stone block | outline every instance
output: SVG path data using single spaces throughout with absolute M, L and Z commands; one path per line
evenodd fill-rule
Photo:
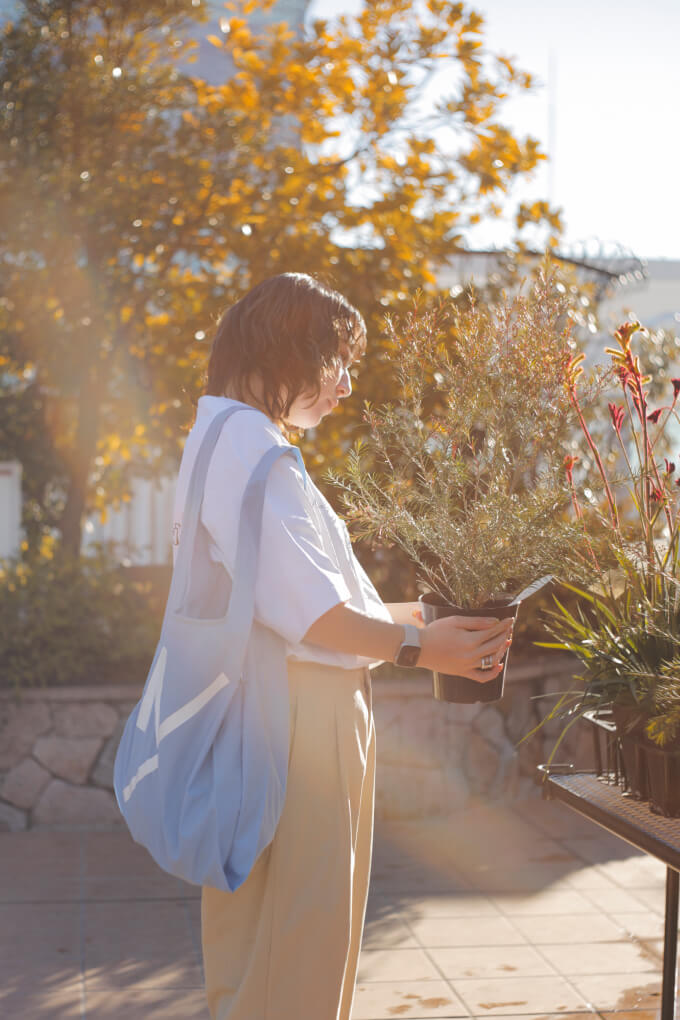
M 18 808 L 29 809 L 33 807 L 40 794 L 52 778 L 49 772 L 31 758 L 27 758 L 9 771 L 4 781 L 0 794 L 4 800 Z
M 25 812 L 10 805 L 0 802 L 0 831 L 8 831 L 13 832 L 25 830 L 27 827 L 27 816 Z
M 376 800 L 380 802 L 381 814 L 385 819 L 399 819 L 419 817 L 419 806 L 422 801 L 422 777 L 419 771 L 397 766 L 383 766 L 379 764 L 376 773 Z
M 516 750 L 506 762 L 503 776 L 499 778 L 500 791 L 504 797 L 511 799 L 515 799 L 522 778 L 521 774 L 519 754 Z
M 438 814 L 449 815 L 465 806 L 470 794 L 469 786 L 462 768 L 455 765 L 450 765 L 442 772 L 442 779 L 444 794 L 441 802 L 441 808 Z
M 377 729 L 379 728 L 381 732 L 400 728 L 405 708 L 405 704 L 392 698 L 381 703 L 374 698 L 373 703 L 373 710 Z
M 499 750 L 508 745 L 508 738 L 506 734 L 504 719 L 500 711 L 490 705 L 485 707 L 476 718 L 473 725 L 474 730 L 481 735 L 493 746 Z
M 439 761 L 444 770 L 454 769 L 459 766 L 464 753 L 465 747 L 470 735 L 469 727 L 457 725 L 449 725 L 438 742 L 439 754 Z
M 51 729 L 52 722 L 49 707 L 43 702 L 26 701 L 19 703 L 3 701 L 0 705 L 0 770 L 10 769 L 18 764 L 30 754 L 37 738 Z
M 496 779 L 501 762 L 498 750 L 478 734 L 473 732 L 467 744 L 464 758 L 465 766 L 465 773 L 470 790 L 476 794 L 483 794 L 490 790 Z
M 424 818 L 439 817 L 449 815 L 456 807 L 457 795 L 459 791 L 455 785 L 448 781 L 442 770 L 438 769 L 430 769 L 425 772 L 423 777 L 424 781 L 422 787 L 422 803 L 420 809 L 420 817 Z
M 528 777 L 522 777 L 513 791 L 512 799 L 517 800 L 523 800 L 542 797 L 542 785 L 539 778 L 532 779 Z
M 534 737 L 519 746 L 518 750 L 519 766 L 519 772 L 522 777 L 529 777 L 533 781 L 538 775 L 537 766 L 547 762 L 554 742 L 541 740 L 541 735 L 537 733 Z
M 441 702 L 437 701 L 437 705 L 447 716 L 451 723 L 470 726 L 484 707 L 482 703 L 462 704 Z
M 520 687 L 512 690 L 509 701 L 502 707 L 505 714 L 505 726 L 510 740 L 515 744 L 537 724 L 538 720 L 537 713 L 542 713 L 544 704 L 541 700 L 532 701 L 533 691 L 527 686 L 523 685 Z
M 558 754 L 563 761 L 574 763 L 580 769 L 593 771 L 596 767 L 596 761 L 593 742 L 593 726 L 585 720 L 580 720 L 570 729 L 560 747 Z M 602 756 L 604 760 L 604 739 L 602 745 Z
M 402 767 L 386 766 L 378 769 L 376 780 L 376 812 L 379 818 L 386 820 L 408 820 L 447 815 L 463 804 L 467 796 L 467 790 L 462 782 L 455 783 L 439 769 L 414 769 Z
M 94 737 L 106 738 L 111 735 L 118 720 L 118 714 L 114 708 L 102 702 L 74 703 L 56 707 L 53 712 L 54 735 L 67 738 Z
M 495 799 L 504 796 L 508 786 L 510 775 L 518 772 L 519 766 L 519 756 L 517 750 L 507 743 L 503 748 L 498 749 L 499 758 L 495 777 L 487 788 L 485 795 L 491 799 Z
M 404 735 L 393 734 L 380 734 L 378 749 L 378 759 L 382 765 L 418 769 L 427 769 L 435 767 L 439 764 L 435 750 L 429 741 L 421 735 L 412 731 Z
M 517 752 L 507 767 L 504 779 L 503 795 L 506 800 L 521 800 L 529 796 L 542 795 L 542 782 L 540 774 L 534 765 L 533 770 L 528 773 L 523 771 L 520 753 Z
M 408 725 L 412 723 L 420 728 L 432 728 L 434 724 L 435 711 L 436 707 L 433 698 L 410 698 L 404 703 L 403 710 L 403 717 L 406 724 Z
M 95 786 L 113 790 L 113 774 L 115 757 L 122 735 L 126 720 L 122 718 L 117 721 L 114 731 L 103 747 L 96 764 L 91 774 L 91 783 Z
M 441 746 L 445 743 L 454 724 L 447 714 L 440 710 L 440 703 L 431 698 L 428 703 L 429 721 L 429 729 L 431 734 L 432 740 Z
M 102 746 L 102 740 L 98 738 L 68 738 L 53 736 L 39 738 L 33 749 L 34 757 L 52 773 L 60 778 L 76 784 L 82 784 L 86 782 L 91 768 Z
M 54 778 L 48 785 L 39 799 L 32 813 L 32 822 L 45 825 L 112 823 L 122 823 L 122 817 L 113 794 L 105 790 L 73 785 Z

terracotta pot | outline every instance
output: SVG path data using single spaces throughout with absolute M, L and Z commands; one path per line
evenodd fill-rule
M 433 691 L 435 699 L 452 703 L 485 703 L 499 700 L 502 696 L 508 656 L 506 651 L 503 661 L 503 670 L 494 679 L 483 683 L 464 677 L 433 671 Z M 426 624 L 438 619 L 451 616 L 515 618 L 519 608 L 519 604 L 510 605 L 511 598 L 491 602 L 478 609 L 466 609 L 450 603 L 441 603 L 437 595 L 427 593 L 419 597 L 422 610 L 423 619 Z

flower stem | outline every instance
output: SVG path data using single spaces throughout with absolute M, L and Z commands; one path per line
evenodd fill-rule
M 618 530 L 619 525 L 618 512 L 614 498 L 604 467 L 601 457 L 587 425 L 574 388 L 570 390 L 571 401 L 572 405 L 576 411 L 580 425 L 590 449 L 595 459 L 600 474 L 603 481 L 612 521 L 613 529 Z

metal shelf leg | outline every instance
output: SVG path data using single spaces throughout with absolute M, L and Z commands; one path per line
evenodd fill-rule
M 661 1020 L 674 1020 L 675 1014 L 676 986 L 677 978 L 677 944 L 679 873 L 674 869 L 667 866 L 666 878 L 665 921 Z

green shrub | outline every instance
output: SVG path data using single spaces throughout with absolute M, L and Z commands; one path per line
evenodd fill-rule
M 162 612 L 148 600 L 152 584 L 131 577 L 98 546 L 94 554 L 75 559 L 49 547 L 19 559 L 0 560 L 0 686 L 16 688 L 78 684 L 135 683 L 143 686 L 159 636 Z

